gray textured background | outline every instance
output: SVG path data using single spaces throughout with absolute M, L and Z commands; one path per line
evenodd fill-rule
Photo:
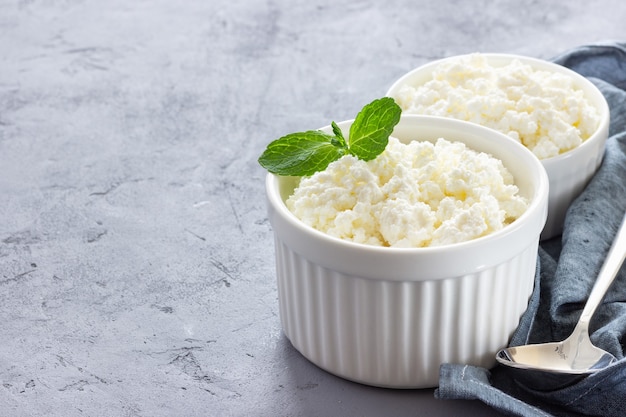
M 432 59 L 468 52 L 506 52 L 549 58 L 571 47 L 603 40 L 626 38 L 626 9 L 621 0 L 522 1 L 518 0 L 433 1 L 192 1 L 0 0 L 0 416 L 165 416 L 478 415 L 496 415 L 481 403 L 433 400 L 432 390 L 400 391 L 378 389 L 347 382 L 319 370 L 300 356 L 281 333 L 274 273 L 272 236 L 265 210 L 263 172 L 255 160 L 269 141 L 292 131 L 318 128 L 332 121 L 351 119 L 364 104 L 382 95 L 399 75 Z

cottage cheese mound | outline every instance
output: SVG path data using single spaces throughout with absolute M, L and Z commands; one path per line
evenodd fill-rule
M 512 176 L 499 160 L 487 154 L 474 151 L 459 142 L 451 142 L 441 137 L 434 143 L 416 140 L 406 144 L 391 136 L 385 151 L 374 160 L 366 162 L 347 155 L 332 163 L 325 170 L 303 178 L 286 202 L 288 208 L 307 225 L 333 236 L 359 243 L 381 246 L 400 247 L 422 247 L 446 245 L 470 240 L 499 230 L 522 214 L 527 208 L 527 200 L 519 195 Z
M 598 111 L 586 99 L 583 91 L 575 87 L 573 79 L 564 74 L 533 69 L 530 65 L 514 60 L 504 67 L 494 67 L 489 65 L 485 56 L 477 53 L 464 56 L 456 60 L 441 63 L 433 72 L 431 80 L 420 86 L 403 85 L 395 98 L 402 109 L 407 113 L 442 116 L 473 122 L 500 131 L 520 142 L 528 148 L 540 159 L 550 158 L 577 147 L 594 133 L 599 124 L 600 117 Z

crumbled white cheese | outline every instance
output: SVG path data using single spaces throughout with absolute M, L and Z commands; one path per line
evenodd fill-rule
M 420 86 L 404 85 L 395 98 L 404 112 L 409 113 L 449 117 L 477 123 L 504 133 L 520 142 L 528 148 L 540 159 L 550 158 L 575 148 L 592 135 L 599 125 L 599 112 L 587 101 L 583 91 L 577 88 L 572 77 L 559 73 L 535 69 L 515 59 L 508 65 L 497 67 L 489 65 L 485 56 L 475 53 L 442 63 L 434 69 L 431 80 Z
M 303 178 L 286 203 L 289 209 L 307 225 L 336 237 L 360 243 L 380 246 L 407 247 L 439 246 L 470 240 L 497 231 L 521 215 L 527 209 L 527 200 L 521 196 L 512 176 L 499 160 L 487 154 L 474 151 L 460 142 L 451 142 L 442 138 L 433 143 L 426 141 L 413 141 L 405 145 L 391 136 L 385 151 L 374 160 L 366 162 L 347 155 L 332 163 L 325 170 Z

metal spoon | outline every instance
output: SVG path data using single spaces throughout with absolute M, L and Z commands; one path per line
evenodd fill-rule
M 609 251 L 578 322 L 571 335 L 562 342 L 535 344 L 506 348 L 499 351 L 496 356 L 496 360 L 500 363 L 516 370 L 516 377 L 530 378 L 537 389 L 554 389 L 565 386 L 599 370 L 603 369 L 617 361 L 613 355 L 593 345 L 589 336 L 589 324 L 592 317 L 607 291 L 614 280 L 626 256 L 626 216 L 625 216 Z

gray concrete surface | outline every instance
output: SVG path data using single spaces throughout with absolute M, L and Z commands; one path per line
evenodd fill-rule
M 266 217 L 263 172 L 255 160 L 269 141 L 292 131 L 310 129 L 353 117 L 363 104 L 383 95 L 393 79 L 428 60 L 466 52 L 508 52 L 548 58 L 576 45 L 625 38 L 626 10 L 621 1 L 401 1 L 252 1 L 222 0 L 152 1 L 92 0 L 0 1 L 0 416 L 375 416 L 498 415 L 479 402 L 434 400 L 432 390 L 383 390 L 348 382 L 321 371 L 298 354 L 281 332 L 274 273 L 272 232 Z

